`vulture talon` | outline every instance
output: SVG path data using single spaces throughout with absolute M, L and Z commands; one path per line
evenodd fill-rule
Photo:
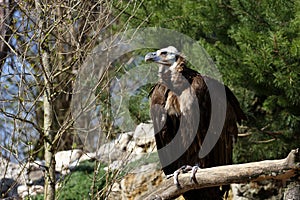
M 189 165 L 184 165 L 186 166 L 182 166 L 182 172 L 185 173 L 186 173 L 192 170 L 193 167 Z
M 192 167 L 192 171 L 190 176 L 190 180 L 191 182 L 194 181 L 192 182 L 197 183 L 196 176 L 195 176 L 198 170 L 199 169 L 201 168 L 197 165 Z
M 174 172 L 174 173 L 173 179 L 174 185 L 179 186 L 180 186 L 178 179 L 178 175 L 180 174 L 181 168 L 177 170 Z
M 173 174 L 168 174 L 166 177 L 166 179 L 169 179 L 174 176 L 174 172 Z

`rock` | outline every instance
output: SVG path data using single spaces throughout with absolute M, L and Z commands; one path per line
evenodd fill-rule
M 123 133 L 118 136 L 117 139 L 100 147 L 97 153 L 97 157 L 99 160 L 109 164 L 106 170 L 121 170 L 125 172 L 131 171 L 118 183 L 114 183 L 112 187 L 111 192 L 108 199 L 134 199 L 152 188 L 157 184 L 161 182 L 164 176 L 163 173 L 158 166 L 158 158 L 156 153 L 154 157 L 148 154 L 156 150 L 153 125 L 142 123 L 136 127 L 134 132 Z M 151 164 L 147 161 L 151 156 Z
M 152 124 L 140 123 L 136 128 L 134 133 L 133 138 L 137 147 L 140 147 L 134 152 L 139 153 L 151 152 L 155 149 L 155 142 L 154 133 L 154 129 Z
M 96 152 L 91 152 L 93 153 L 86 153 L 82 154 L 82 155 L 79 160 L 79 164 L 81 162 L 88 161 L 86 160 L 92 161 L 96 159 Z
M 118 138 L 114 141 L 115 143 L 115 147 L 123 151 L 129 151 L 131 150 L 127 149 L 128 145 L 128 143 L 132 141 L 133 136 L 133 132 L 126 132 L 128 133 L 124 133 L 120 134 Z
M 55 154 L 56 166 L 55 165 L 56 171 L 63 173 L 61 174 L 65 174 L 67 173 L 72 169 L 79 164 L 79 160 L 83 153 L 82 150 L 78 149 L 74 149 L 72 150 L 62 151 L 58 152 Z
M 143 123 L 138 125 L 135 131 L 133 132 L 121 133 L 115 140 L 108 143 L 102 145 L 97 152 L 97 156 L 96 157 L 99 161 L 104 162 L 108 164 L 112 164 L 114 162 L 118 160 L 122 160 L 125 164 L 133 161 L 142 156 L 139 156 L 146 153 L 153 152 L 153 150 L 156 150 L 154 138 L 154 130 L 152 124 L 147 124 Z M 117 166 L 115 162 L 111 167 Z
M 112 142 L 102 145 L 97 152 L 96 156 L 97 160 L 98 160 L 105 163 L 110 163 L 112 162 L 123 158 L 125 151 L 124 151 L 120 149 L 116 146 L 115 145 L 115 141 L 112 141 Z
M 24 198 L 23 199 L 28 196 L 34 196 L 39 194 L 43 194 L 44 192 L 44 186 L 38 185 L 26 186 L 28 185 L 20 185 L 17 190 L 20 197 Z
M 234 200 L 248 200 L 248 198 L 241 196 L 243 193 L 242 194 L 241 190 L 245 192 L 245 190 L 239 185 L 241 184 L 231 184 L 232 194 L 233 197 L 231 198 Z
M 42 161 L 36 161 L 28 163 L 27 162 L 25 169 L 26 169 L 25 172 L 26 181 L 25 181 L 27 185 L 44 185 L 44 173 L 45 167 L 44 169 L 45 163 Z
M 290 182 L 285 190 L 284 195 L 284 200 L 291 200 L 300 199 L 300 181 L 296 181 L 296 179 L 294 182 Z
M 19 164 L 18 164 L 10 162 L 8 159 L 1 157 L 0 158 L 0 178 L 10 178 L 17 181 L 18 180 L 20 179 L 20 174 L 22 170 L 22 166 L 21 168 Z M 23 181 L 22 179 L 21 181 Z
M 163 181 L 164 177 L 165 177 L 163 173 L 158 167 L 157 163 L 151 163 L 144 165 L 140 166 L 129 173 L 122 179 L 120 183 L 115 183 L 112 187 L 112 191 L 109 195 L 108 199 L 115 200 L 132 200 L 137 198 L 142 195 L 146 192 L 150 190 L 158 184 Z
M 13 163 L 8 160 L 1 157 L 0 158 L 0 189 L 1 197 L 10 197 L 17 198 L 18 194 L 18 188 L 22 185 L 43 185 L 44 183 L 44 174 L 43 169 L 44 163 L 40 161 L 37 161 L 24 164 L 20 163 L 20 164 Z M 37 189 L 33 188 L 35 192 L 35 190 Z
M 265 180 L 267 181 L 257 182 L 251 182 L 247 184 L 231 184 L 233 196 L 232 200 L 244 200 L 249 199 L 258 200 L 262 199 L 269 200 L 273 200 L 282 199 L 283 196 L 282 187 L 283 186 L 281 181 L 277 181 L 275 180 L 271 181 L 269 180 Z

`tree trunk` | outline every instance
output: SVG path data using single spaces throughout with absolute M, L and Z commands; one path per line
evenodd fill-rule
M 49 57 L 48 53 L 44 52 L 42 55 L 42 60 L 45 73 L 44 80 L 45 80 L 44 103 L 44 133 L 45 163 L 46 168 L 45 175 L 45 182 L 44 199 L 47 200 L 54 200 L 55 198 L 55 184 L 56 180 L 55 173 L 55 150 L 53 142 L 55 137 L 55 130 L 54 132 L 52 128 L 53 122 L 53 107 L 51 97 L 52 91 L 50 78 L 51 76 L 51 67 L 49 64 Z
M 11 31 L 9 27 L 11 23 L 12 19 L 11 15 L 12 11 L 10 5 L 10 0 L 0 0 L 0 21 L 1 19 L 0 28 L 0 37 L 1 35 L 0 42 L 0 77 L 2 73 L 2 66 L 4 63 L 8 53 L 9 48 L 8 46 L 9 40 L 8 42 L 11 32 Z
M 49 37 L 49 35 L 44 35 L 44 31 L 47 30 L 48 22 L 44 20 L 45 11 L 45 7 L 40 0 L 36 0 L 35 3 L 36 9 L 38 13 L 38 27 L 40 31 L 40 40 L 45 42 L 41 42 L 39 48 L 39 52 L 43 74 L 44 83 L 43 104 L 44 114 L 43 137 L 44 147 L 45 151 L 44 155 L 45 163 L 45 169 L 46 167 L 44 178 L 45 178 L 44 191 L 44 200 L 55 200 L 55 185 L 56 181 L 55 170 L 55 143 L 54 141 L 56 132 L 53 127 L 54 115 L 53 101 L 54 92 L 53 87 L 52 66 L 49 61 L 50 57 L 48 45 L 44 45 Z

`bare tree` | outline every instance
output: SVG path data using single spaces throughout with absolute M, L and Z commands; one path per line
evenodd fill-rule
M 10 7 L 10 0 L 2 0 L 0 4 L 0 16 L 2 20 L 0 28 L 1 33 L 0 56 L 2 69 L 1 80 L 1 101 L 0 115 L 6 117 L 1 121 L 0 128 L 6 127 L 7 132 L 1 133 L 0 137 L 6 138 L 7 144 L 1 143 L 1 153 L 13 158 L 22 164 L 37 157 L 45 158 L 45 199 L 55 199 L 55 153 L 59 150 L 78 148 L 82 148 L 81 140 L 76 135 L 76 131 L 73 126 L 74 120 L 70 112 L 74 79 L 82 64 L 91 50 L 99 43 L 100 39 L 111 33 L 110 28 L 120 16 L 121 11 L 113 11 L 113 1 L 96 0 L 90 1 L 46 1 L 42 0 L 28 1 L 14 1 L 14 12 Z M 6 54 L 10 49 L 11 55 Z M 107 130 L 111 129 L 109 124 Z

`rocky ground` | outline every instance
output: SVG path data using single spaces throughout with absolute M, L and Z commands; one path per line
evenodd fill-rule
M 120 169 L 126 171 L 126 175 L 119 181 L 113 184 L 108 199 L 115 200 L 133 200 L 162 182 L 165 177 L 160 168 L 153 135 L 154 132 L 151 124 L 140 124 L 135 131 L 121 134 L 117 139 L 101 146 L 97 152 L 91 153 L 86 153 L 79 149 L 57 152 L 55 156 L 56 160 L 56 168 L 58 180 L 62 180 L 65 175 L 72 172 L 75 167 L 83 161 L 90 160 L 98 160 L 108 165 L 107 170 Z M 37 161 L 21 164 L 13 163 L 4 158 L 0 157 L 0 193 L 3 198 L 21 199 L 25 197 L 43 193 L 44 189 L 44 181 L 43 177 L 44 173 L 44 165 L 43 161 Z M 282 187 L 281 183 L 275 182 L 263 182 L 265 183 L 233 184 L 232 186 L 231 199 L 237 200 L 260 199 L 282 199 Z

